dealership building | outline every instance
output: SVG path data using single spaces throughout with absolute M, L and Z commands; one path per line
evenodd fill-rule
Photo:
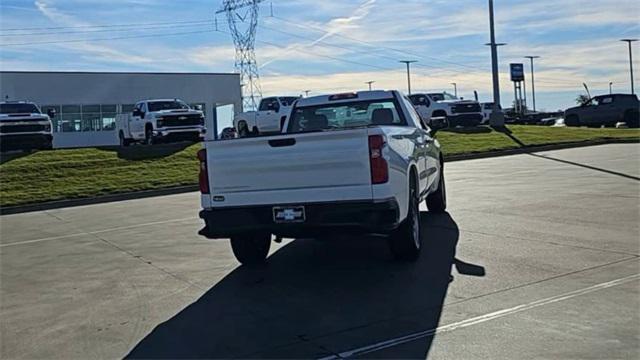
M 57 148 L 118 145 L 118 137 L 115 131 L 115 119 L 117 114 L 131 112 L 135 103 L 148 99 L 180 99 L 205 112 L 207 129 L 216 129 L 218 133 L 222 130 L 220 124 L 230 124 L 233 114 L 242 110 L 241 89 L 239 75 L 228 73 L 136 73 L 114 72 L 39 72 L 1 71 L 0 76 L 0 95 L 3 101 L 31 101 L 39 105 L 44 113 L 51 109 L 55 109 L 57 115 L 53 118 L 53 145 Z M 210 135 L 217 132 L 209 130 Z

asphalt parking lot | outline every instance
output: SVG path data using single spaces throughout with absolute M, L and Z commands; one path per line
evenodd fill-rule
M 369 237 L 287 241 L 273 246 L 268 266 L 262 269 L 239 268 L 227 241 L 211 241 L 197 236 L 199 195 L 193 193 L 0 217 L 0 358 L 157 358 L 270 357 L 274 358 L 329 357 L 486 359 L 507 358 L 639 358 L 640 345 L 640 144 L 618 144 L 450 163 L 446 167 L 450 214 L 438 216 L 422 213 L 426 244 L 421 259 L 415 264 L 394 263 L 382 238 Z

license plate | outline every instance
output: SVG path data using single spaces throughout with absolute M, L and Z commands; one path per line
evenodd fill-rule
M 304 206 L 295 206 L 291 207 L 273 207 L 273 219 L 275 223 L 299 223 L 305 221 L 305 211 Z

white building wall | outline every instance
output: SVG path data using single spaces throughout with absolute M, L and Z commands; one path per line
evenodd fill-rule
M 214 123 L 217 106 L 233 104 L 235 111 L 241 111 L 241 88 L 238 74 L 198 73 L 110 73 L 88 72 L 7 72 L 0 72 L 0 95 L 3 100 L 29 100 L 41 105 L 60 105 L 133 104 L 141 100 L 159 98 L 179 98 L 188 103 L 204 103 L 207 117 L 206 123 L 210 134 L 214 133 L 212 128 Z M 90 131 L 86 132 L 54 132 L 54 147 L 80 147 L 114 145 L 118 143 L 116 131 Z

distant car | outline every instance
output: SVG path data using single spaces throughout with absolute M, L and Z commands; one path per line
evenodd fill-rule
M 23 101 L 13 101 L 9 102 L 0 102 L 0 147 L 2 151 L 15 150 L 52 149 L 52 126 L 51 117 L 55 116 L 55 111 L 51 111 L 47 114 L 43 114 L 38 106 L 34 103 Z
M 609 94 L 594 97 L 584 104 L 580 106 L 567 109 L 564 115 L 565 125 L 570 126 L 588 126 L 592 127 L 607 126 L 614 126 L 619 122 L 625 122 L 629 128 L 638 128 L 640 123 L 640 102 L 636 95 L 626 94 Z
M 493 102 L 488 102 L 486 103 L 481 103 L 482 112 L 483 118 L 481 122 L 481 124 L 489 124 L 491 113 L 492 115 L 493 109 Z M 497 108 L 502 109 L 500 105 L 499 104 Z
M 237 133 L 235 128 L 231 127 L 227 127 L 222 130 L 221 137 L 224 140 L 237 138 Z
M 549 117 L 551 118 L 545 118 L 541 119 L 538 123 L 540 125 L 547 126 L 551 126 L 555 125 L 558 121 L 558 118 L 554 117 Z

